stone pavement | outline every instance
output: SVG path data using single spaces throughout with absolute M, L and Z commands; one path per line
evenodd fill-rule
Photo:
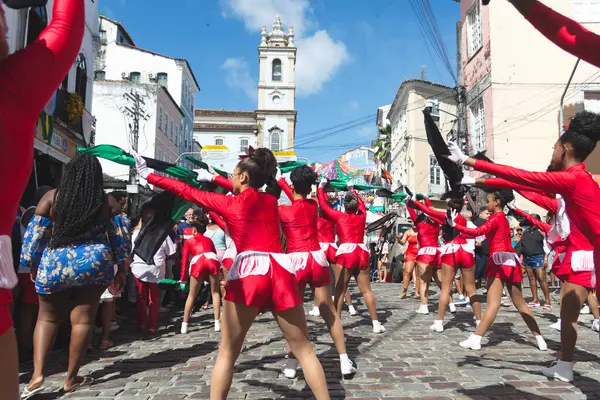
M 514 307 L 504 307 L 483 342 L 483 350 L 476 352 L 460 348 L 457 344 L 475 330 L 471 310 L 459 307 L 456 315 L 447 314 L 444 333 L 433 333 L 428 329 L 436 315 L 419 316 L 414 313 L 418 302 L 414 299 L 399 300 L 400 285 L 394 284 L 373 284 L 378 303 L 379 318 L 386 326 L 388 332 L 378 335 L 372 333 L 369 317 L 356 288 L 352 288 L 354 301 L 358 302 L 359 316 L 343 315 L 349 355 L 358 364 L 358 373 L 351 379 L 342 379 L 335 349 L 322 320 L 309 316 L 309 329 L 319 357 L 325 369 L 332 398 L 371 399 L 385 398 L 466 399 L 567 399 L 600 398 L 600 361 L 596 355 L 600 349 L 599 335 L 591 330 L 591 315 L 580 316 L 580 323 L 575 384 L 548 380 L 538 372 L 554 359 L 560 344 L 559 333 L 547 327 L 557 319 L 558 307 L 550 312 L 536 309 L 535 314 L 550 348 L 546 353 L 538 351 L 532 336 Z M 67 364 L 65 352 L 55 352 L 51 358 L 45 392 L 34 399 L 81 398 L 108 399 L 208 399 L 209 381 L 219 342 L 219 335 L 212 330 L 212 311 L 201 311 L 192 317 L 191 332 L 187 335 L 179 334 L 181 311 L 161 315 L 162 328 L 158 337 L 145 337 L 136 333 L 133 325 L 126 325 L 114 335 L 118 345 L 107 352 L 93 351 L 80 372 L 96 379 L 91 388 L 63 396 L 59 391 Z M 261 316 L 249 332 L 245 348 L 236 365 L 234 380 L 229 399 L 313 398 L 300 372 L 295 380 L 289 380 L 280 373 L 285 344 L 270 314 Z M 32 364 L 21 365 L 23 384 L 29 379 Z M 437 306 L 436 296 L 432 296 L 431 305 Z

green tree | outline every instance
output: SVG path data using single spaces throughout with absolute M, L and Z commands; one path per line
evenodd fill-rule
M 391 155 L 391 136 L 392 134 L 391 127 L 389 124 L 379 128 L 378 138 L 375 143 L 375 152 L 374 157 L 376 161 L 380 161 L 384 169 L 388 167 Z

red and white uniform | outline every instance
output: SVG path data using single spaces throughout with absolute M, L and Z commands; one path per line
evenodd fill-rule
M 407 205 L 407 209 L 412 220 L 417 230 L 417 239 L 419 247 L 417 255 L 416 261 L 428 265 L 438 265 L 439 259 L 439 243 L 440 225 L 443 224 L 443 220 L 439 221 L 434 217 L 426 218 L 422 221 L 417 222 L 417 215 L 414 209 Z M 429 204 L 430 204 L 428 199 L 424 200 Z
M 404 261 L 407 262 L 415 262 L 417 258 L 417 256 L 419 249 L 417 235 L 409 235 L 407 241 L 408 244 L 405 252 L 405 256 Z
M 498 177 L 513 181 L 517 184 L 529 186 L 530 188 L 548 193 L 560 194 L 562 199 L 559 205 L 557 215 L 567 215 L 571 234 L 576 226 L 594 247 L 593 256 L 589 253 L 578 253 L 582 260 L 576 259 L 571 260 L 572 269 L 585 270 L 593 270 L 594 265 L 600 265 L 600 188 L 591 175 L 585 168 L 585 163 L 577 164 L 564 171 L 546 172 L 531 172 L 508 166 L 477 160 L 474 167 L 477 170 L 495 175 Z M 574 242 L 577 238 L 572 239 L 569 234 L 569 247 L 573 252 L 586 249 L 580 247 L 583 243 Z M 595 279 L 594 285 L 600 283 L 600 279 Z M 593 278 L 598 278 L 595 274 L 591 274 Z M 594 257 L 592 263 L 590 257 Z M 598 274 L 600 268 L 595 271 Z
M 336 264 L 336 255 L 338 248 L 337 244 L 335 242 L 335 222 L 330 219 L 324 215 L 319 215 L 318 218 L 317 225 L 318 229 L 317 236 L 321 249 L 324 253 L 327 259 L 330 264 Z
M 336 224 L 340 245 L 336 253 L 337 264 L 349 269 L 353 269 L 368 270 L 370 267 L 369 252 L 364 243 L 364 239 L 366 224 L 366 209 L 362 200 L 356 191 L 352 191 L 358 201 L 358 210 L 356 214 L 343 213 L 332 208 L 327 202 L 327 197 L 324 188 L 320 187 L 318 190 L 318 195 L 319 205 L 324 214 Z
M 293 199 L 292 189 L 283 177 L 277 183 L 292 202 L 292 206 L 279 206 L 279 211 L 284 233 L 286 237 L 288 254 L 296 272 L 296 278 L 299 286 L 304 287 L 307 283 L 312 287 L 320 287 L 329 285 L 331 280 L 328 261 L 319 244 L 317 232 L 318 206 L 317 201 L 310 199 Z
M 487 266 L 487 276 L 493 278 L 497 278 L 517 283 L 522 282 L 521 263 L 512 246 L 510 225 L 505 215 L 501 211 L 491 215 L 485 223 L 476 229 L 467 228 L 466 226 L 456 224 L 455 229 L 460 232 L 468 235 L 474 237 L 485 235 L 490 247 L 490 255 Z
M 33 146 L 36 123 L 44 107 L 71 67 L 79 51 L 83 37 L 85 16 L 83 0 L 55 0 L 51 22 L 35 42 L 0 62 L 0 148 L 4 149 L 0 162 L 0 168 L 2 172 L 0 196 L 0 335 L 6 332 L 12 325 L 9 307 L 11 300 L 11 290 L 17 283 L 17 277 L 14 270 L 10 237 L 21 197 L 28 183 L 33 163 Z
M 475 265 L 474 248 L 468 244 L 466 235 L 462 234 L 442 246 L 439 251 L 440 253 L 440 261 L 438 267 L 444 264 L 457 268 L 470 268 Z M 438 222 L 444 223 L 446 212 L 438 211 L 430 207 L 422 204 L 418 202 L 414 202 L 415 207 L 433 218 Z M 456 219 L 456 224 L 466 227 L 467 223 L 466 219 L 459 214 Z
M 598 67 L 600 67 L 600 36 L 590 31 L 575 21 L 560 14 L 546 6 L 539 1 L 537 1 L 528 12 L 525 17 L 537 30 L 562 49 Z
M 201 234 L 197 234 L 185 242 L 182 251 L 182 256 L 180 280 L 184 282 L 187 280 L 188 274 L 193 277 L 202 281 L 207 281 L 209 276 L 219 274 L 220 270 L 220 264 L 216 252 L 214 244 L 211 239 Z
M 147 179 L 149 183 L 165 190 L 172 192 L 182 198 L 211 210 L 222 216 L 227 226 L 228 231 L 236 246 L 238 253 L 228 275 L 225 300 L 264 310 L 280 311 L 292 308 L 302 303 L 297 286 L 294 269 L 287 255 L 283 253 L 280 237 L 280 221 L 277 200 L 273 195 L 250 188 L 235 196 L 230 196 L 202 191 L 179 181 L 154 174 L 150 174 Z
M 517 213 L 546 233 L 548 243 L 552 246 L 556 254 L 551 270 L 560 280 L 592 289 L 592 283 L 594 260 L 594 247 L 589 241 L 578 226 L 567 222 L 568 230 L 562 238 L 555 228 L 561 218 L 559 214 L 560 203 L 564 201 L 561 196 L 557 199 L 542 193 L 529 190 L 523 190 L 522 186 L 501 178 L 489 178 L 484 181 L 486 187 L 496 187 L 517 189 L 519 194 L 535 204 L 553 213 L 554 217 L 553 225 L 543 223 L 522 210 L 514 209 Z

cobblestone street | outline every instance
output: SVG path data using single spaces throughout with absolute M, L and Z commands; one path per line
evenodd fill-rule
M 400 285 L 394 284 L 374 284 L 380 318 L 387 328 L 387 333 L 379 335 L 372 334 L 370 321 L 357 289 L 353 287 L 353 298 L 361 314 L 352 317 L 344 311 L 344 324 L 350 357 L 357 363 L 358 373 L 351 379 L 341 379 L 336 351 L 321 319 L 309 316 L 309 329 L 319 357 L 325 369 L 332 398 L 375 399 L 379 398 L 550 399 L 600 398 L 600 365 L 597 355 L 600 349 L 598 334 L 590 330 L 592 315 L 581 315 L 575 380 L 574 384 L 551 381 L 541 375 L 540 369 L 554 360 L 559 346 L 559 332 L 549 329 L 549 325 L 557 320 L 558 308 L 556 304 L 551 312 L 535 309 L 537 319 L 550 349 L 544 353 L 537 350 L 534 340 L 514 307 L 503 307 L 494 325 L 483 340 L 483 349 L 478 352 L 462 349 L 457 344 L 475 330 L 471 310 L 459 307 L 456 315 L 447 314 L 445 331 L 439 335 L 428 330 L 436 315 L 420 316 L 414 313 L 418 302 L 414 299 L 399 300 Z M 118 345 L 105 353 L 95 350 L 89 356 L 81 372 L 96 379 L 92 387 L 67 395 L 59 393 L 67 362 L 65 352 L 55 352 L 52 356 L 45 392 L 33 399 L 80 398 L 113 399 L 208 399 L 211 370 L 217 353 L 219 338 L 212 328 L 212 311 L 201 311 L 193 315 L 188 336 L 179 334 L 181 311 L 161 314 L 161 330 L 158 338 L 142 337 L 136 333 L 133 324 L 127 324 L 113 335 Z M 312 398 L 300 371 L 296 380 L 289 380 L 280 373 L 285 345 L 271 315 L 267 314 L 258 318 L 248 335 L 245 348 L 237 363 L 230 399 Z M 21 384 L 29 379 L 32 364 L 22 364 Z M 437 296 L 432 296 L 431 307 L 437 308 Z

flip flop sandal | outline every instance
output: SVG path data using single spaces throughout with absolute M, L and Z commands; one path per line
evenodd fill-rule
M 64 390 L 64 386 L 62 391 L 65 393 L 72 393 L 84 387 L 89 386 L 93 384 L 94 380 L 92 377 L 84 377 L 82 381 L 82 382 L 79 383 L 74 385 L 73 386 L 70 391 Z
M 535 308 L 540 307 L 540 304 L 538 303 L 533 302 L 529 302 L 528 305 L 530 307 Z
M 552 310 L 552 306 L 550 305 L 545 304 L 542 308 L 545 310 Z
M 110 340 L 105 340 L 101 341 L 99 346 L 99 350 L 104 351 L 105 351 L 115 346 L 113 341 L 109 339 Z
M 22 400 L 26 400 L 41 392 L 43 390 L 43 386 L 41 385 L 36 389 L 29 391 L 26 386 L 20 396 L 20 399 Z

